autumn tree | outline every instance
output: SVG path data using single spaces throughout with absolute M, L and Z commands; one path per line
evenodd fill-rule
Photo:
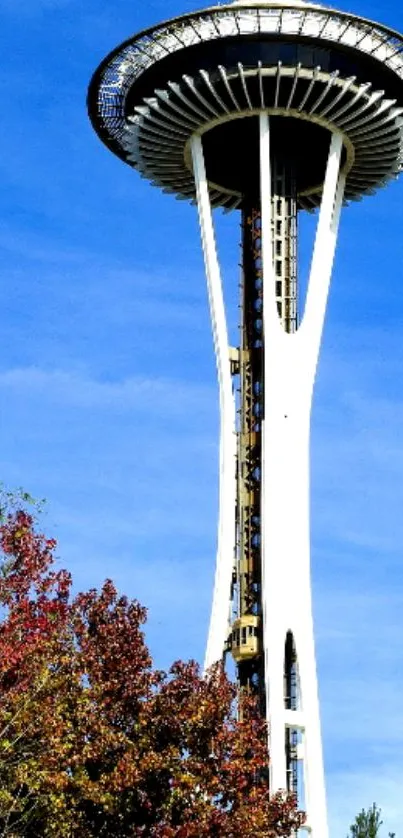
M 234 713 L 235 691 L 219 666 L 205 679 L 195 663 L 174 663 L 168 674 L 155 669 L 144 638 L 145 610 L 138 602 L 119 596 L 112 582 L 106 581 L 100 592 L 93 590 L 72 597 L 70 574 L 54 568 L 55 542 L 37 533 L 30 515 L 22 510 L 10 514 L 0 526 L 2 561 L 0 589 L 0 834 L 6 836 L 55 836 L 61 838 L 96 836 L 137 836 L 143 838 L 286 838 L 304 822 L 293 797 L 284 793 L 270 798 L 267 782 L 267 731 L 252 701 L 245 700 L 241 722 Z

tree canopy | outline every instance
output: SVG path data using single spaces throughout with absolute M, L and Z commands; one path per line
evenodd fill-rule
M 205 678 L 195 662 L 175 662 L 168 673 L 155 669 L 144 638 L 145 610 L 138 602 L 119 595 L 111 581 L 106 581 L 100 592 L 93 590 L 72 596 L 70 574 L 54 567 L 55 542 L 36 532 L 31 515 L 22 510 L 10 513 L 0 526 L 1 569 L 0 588 L 0 831 L 3 836 L 51 836 L 175 838 L 287 838 L 304 822 L 293 797 L 284 793 L 270 797 L 267 780 L 267 730 L 252 701 L 245 698 L 241 716 L 236 713 L 234 688 L 219 665 Z
M 367 810 L 363 809 L 361 811 L 356 817 L 355 821 L 350 827 L 350 832 L 348 838 L 380 838 L 380 829 L 383 824 L 381 817 L 382 812 L 374 802 Z M 388 832 L 388 838 L 395 838 L 395 833 Z

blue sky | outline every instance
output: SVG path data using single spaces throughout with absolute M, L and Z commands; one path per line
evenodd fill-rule
M 48 498 L 45 528 L 59 539 L 60 562 L 73 571 L 77 589 L 97 585 L 107 576 L 150 607 L 148 639 L 159 666 L 178 657 L 202 659 L 214 569 L 217 492 L 217 393 L 201 254 L 194 209 L 152 190 L 99 143 L 86 118 L 85 93 L 92 71 L 107 52 L 138 29 L 193 8 L 191 0 L 153 0 L 145 4 L 119 0 L 0 0 L 2 51 L 2 130 L 0 139 L 1 273 L 3 286 L 0 313 L 1 478 L 9 487 L 23 486 L 37 496 Z M 384 810 L 385 826 L 402 835 L 403 633 L 403 335 L 403 182 L 344 211 L 315 398 L 312 446 L 312 558 L 318 657 L 332 838 L 343 838 L 356 811 L 376 800 Z M 219 219 L 219 239 L 233 328 L 236 312 L 236 219 Z M 403 30 L 403 9 L 396 1 L 357 0 L 354 6 L 339 5 Z

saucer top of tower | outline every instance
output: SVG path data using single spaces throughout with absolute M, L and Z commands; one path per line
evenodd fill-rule
M 244 194 L 256 184 L 257 113 L 263 109 L 271 114 L 273 153 L 293 166 L 300 207 L 312 208 L 319 204 L 331 131 L 341 131 L 344 141 L 344 165 L 347 176 L 346 198 L 351 201 L 374 191 L 401 171 L 403 158 L 403 37 L 392 29 L 357 16 L 303 0 L 238 0 L 174 18 L 137 34 L 115 49 L 101 64 L 91 80 L 88 99 L 90 118 L 102 141 L 122 159 L 160 188 L 192 201 L 194 189 L 188 141 L 194 132 L 202 135 L 213 205 L 231 208 L 241 205 Z

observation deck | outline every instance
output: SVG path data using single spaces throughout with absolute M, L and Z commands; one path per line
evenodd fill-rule
M 273 153 L 276 157 L 291 158 L 294 162 L 299 208 L 311 209 L 319 204 L 328 149 L 328 131 L 343 133 L 343 167 L 347 176 L 345 198 L 346 202 L 374 192 L 402 169 L 403 83 L 403 39 L 396 31 L 363 18 L 299 0 L 292 2 L 238 2 L 209 8 L 173 19 L 133 36 L 107 56 L 94 75 L 89 89 L 88 106 L 93 125 L 103 142 L 122 159 L 163 190 L 194 201 L 195 191 L 190 152 L 190 137 L 196 133 L 202 135 L 212 205 L 230 209 L 240 207 L 245 190 L 258 181 L 258 113 L 263 107 L 271 116 Z

